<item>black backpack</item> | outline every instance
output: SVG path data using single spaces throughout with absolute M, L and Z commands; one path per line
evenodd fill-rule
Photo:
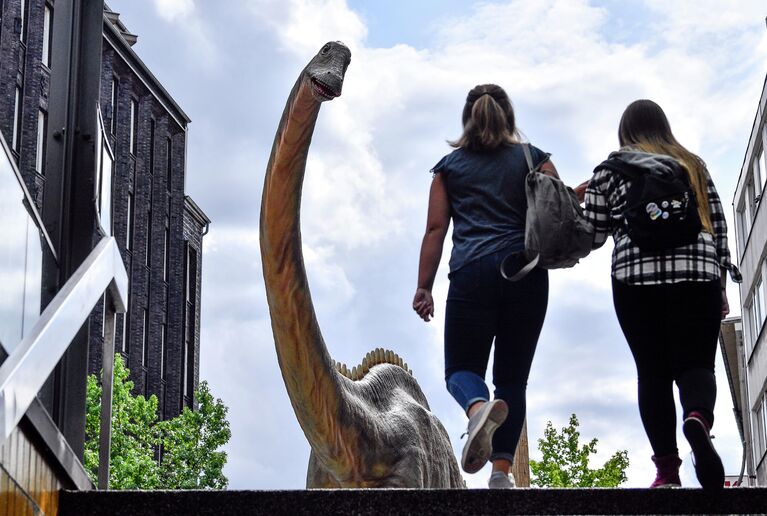
M 690 183 L 688 173 L 678 162 L 669 160 L 669 169 L 665 170 L 640 168 L 611 157 L 599 165 L 595 170 L 608 169 L 620 174 L 631 181 L 627 194 L 626 208 L 623 213 L 624 229 L 635 245 L 643 252 L 659 252 L 694 243 L 697 241 L 702 227 L 695 195 Z

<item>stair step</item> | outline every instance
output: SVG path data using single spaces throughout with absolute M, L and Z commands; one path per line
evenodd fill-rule
M 60 516 L 108 515 L 113 516 L 157 515 L 162 516 L 187 515 L 214 515 L 219 516 L 261 514 L 280 515 L 352 514 L 359 515 L 406 514 L 430 515 L 475 514 L 754 514 L 767 512 L 767 488 L 729 488 L 717 493 L 707 493 L 700 489 L 564 489 L 462 490 L 414 490 L 408 489 L 364 490 L 237 491 L 61 491 L 60 496 Z

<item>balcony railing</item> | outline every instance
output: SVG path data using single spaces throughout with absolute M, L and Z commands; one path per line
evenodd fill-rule
M 108 486 L 111 419 L 112 371 L 114 353 L 115 313 L 124 313 L 127 303 L 128 279 L 115 238 L 104 236 L 41 314 L 41 286 L 43 253 L 49 253 L 56 260 L 56 254 L 5 140 L 0 134 L 0 223 L 0 359 L 7 357 L 0 364 L 0 445 L 7 440 L 28 409 L 100 299 L 105 297 L 106 307 L 103 365 L 99 487 L 103 489 Z

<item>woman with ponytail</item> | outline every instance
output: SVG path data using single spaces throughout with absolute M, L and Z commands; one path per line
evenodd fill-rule
M 628 106 L 622 116 L 618 132 L 620 149 L 596 169 L 593 178 L 576 189 L 581 195 L 585 192 L 585 213 L 596 229 L 594 248 L 600 247 L 611 233 L 615 243 L 612 259 L 612 281 L 614 305 L 618 319 L 636 364 L 638 379 L 638 400 L 640 416 L 653 451 L 657 474 L 651 487 L 677 487 L 681 485 L 679 474 L 680 461 L 676 439 L 676 411 L 672 385 L 677 384 L 683 415 L 682 430 L 692 449 L 696 474 L 704 489 L 722 489 L 724 480 L 723 464 L 712 444 L 709 432 L 713 424 L 716 389 L 714 363 L 721 319 L 729 313 L 725 284 L 727 270 L 739 282 L 739 273 L 730 261 L 724 212 L 717 192 L 703 161 L 680 144 L 673 135 L 667 118 L 660 106 L 649 100 L 638 100 Z M 675 174 L 688 180 L 696 202 L 701 231 L 694 226 L 688 243 L 661 250 L 651 250 L 632 240 L 628 201 L 632 182 L 654 175 Z M 646 202 L 648 217 L 668 219 L 672 208 L 669 202 Z
M 476 473 L 491 459 L 493 471 L 489 483 L 490 488 L 506 488 L 515 486 L 510 470 L 525 418 L 527 379 L 546 311 L 548 298 L 548 278 L 546 269 L 536 269 L 514 284 L 501 277 L 500 266 L 505 256 L 524 250 L 526 209 L 525 180 L 528 168 L 517 129 L 512 105 L 505 91 L 495 84 L 478 85 L 469 92 L 462 114 L 463 135 L 450 145 L 456 149 L 433 167 L 426 230 L 421 247 L 417 288 L 412 307 L 422 319 L 428 322 L 435 312 L 431 291 L 451 217 L 453 229 L 449 279 L 450 283 L 445 312 L 445 375 L 447 388 L 469 417 L 466 443 L 460 464 L 467 473 Z M 556 177 L 556 170 L 544 152 L 530 145 L 533 162 L 545 173 Z M 492 401 L 484 378 L 494 339 L 494 397 Z

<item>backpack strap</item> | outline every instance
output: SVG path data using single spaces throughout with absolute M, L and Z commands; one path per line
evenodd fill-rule
M 635 179 L 644 173 L 636 167 L 627 164 L 617 159 L 608 159 L 604 161 L 594 169 L 594 173 L 600 170 L 606 169 L 620 174 L 629 179 Z
M 542 165 L 548 161 L 551 155 L 550 153 L 544 153 L 544 159 L 536 165 L 533 164 L 533 162 L 529 144 L 527 143 L 521 143 L 528 168 L 529 173 L 535 172 L 539 172 Z
M 516 252 L 508 255 L 503 259 L 500 265 L 500 272 L 503 278 L 513 282 L 518 281 L 524 277 L 536 267 L 540 259 L 540 255 L 536 255 L 535 257 L 512 276 L 508 276 L 505 271 L 505 266 L 508 259 L 513 256 L 519 256 L 525 254 L 522 252 Z M 549 160 L 550 154 L 546 152 L 543 160 L 538 165 L 534 165 L 529 145 L 528 143 L 521 143 L 528 169 L 528 173 L 532 174 L 539 171 L 540 167 L 547 161 Z
M 536 267 L 538 263 L 540 258 L 539 254 L 537 255 L 528 263 L 512 276 L 508 276 L 505 271 L 506 262 L 510 257 L 519 255 L 522 253 L 511 253 L 505 257 L 502 261 L 500 265 L 500 272 L 503 278 L 509 281 L 514 282 L 518 281 L 524 277 Z
M 534 167 L 530 150 L 528 143 L 521 143 L 522 146 L 529 173 L 533 173 L 535 171 L 535 167 Z

